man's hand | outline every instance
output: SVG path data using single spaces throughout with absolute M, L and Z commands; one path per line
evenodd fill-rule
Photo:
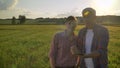
M 100 55 L 101 54 L 97 51 L 94 51 L 89 54 L 86 54 L 82 57 L 84 58 L 88 58 L 99 57 Z
M 72 46 L 71 48 L 71 52 L 73 55 L 77 55 L 81 53 L 80 52 L 77 47 L 78 46 Z

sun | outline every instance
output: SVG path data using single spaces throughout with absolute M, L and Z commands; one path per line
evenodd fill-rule
M 103 14 L 103 16 L 105 12 L 105 14 L 110 13 L 110 11 L 114 5 L 115 4 L 115 0 L 93 0 L 93 4 L 94 2 L 93 6 L 98 12 L 99 14 Z M 109 12 L 108 13 L 108 11 L 109 11 Z
M 96 7 L 100 8 L 104 8 L 108 9 L 111 8 L 112 4 L 113 6 L 114 0 L 95 0 L 96 6 Z

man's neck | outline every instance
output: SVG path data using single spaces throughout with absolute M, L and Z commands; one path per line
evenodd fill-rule
M 86 28 L 89 29 L 93 29 L 95 24 L 90 24 L 92 25 L 87 25 Z
M 72 31 L 70 31 L 66 30 L 65 32 L 67 36 L 72 36 L 74 32 Z

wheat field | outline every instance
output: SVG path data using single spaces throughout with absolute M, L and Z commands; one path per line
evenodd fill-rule
M 48 56 L 50 45 L 50 41 L 51 43 L 52 38 L 56 32 L 59 32 L 64 30 L 65 29 L 64 25 L 0 25 L 0 68 L 50 68 L 49 60 Z M 109 68 L 120 68 L 120 48 L 119 50 L 120 44 L 120 26 L 116 25 L 118 26 L 113 25 L 115 26 L 104 26 L 108 28 L 110 35 L 110 41 L 108 47 Z M 82 25 L 78 25 L 75 32 L 76 36 L 78 32 L 82 27 L 85 27 Z

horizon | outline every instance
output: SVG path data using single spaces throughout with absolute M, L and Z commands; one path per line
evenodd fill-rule
M 81 16 L 81 12 L 84 8 L 89 7 L 91 7 L 95 9 L 96 11 L 96 15 L 99 16 L 104 16 L 111 15 L 120 16 L 120 7 L 119 9 L 120 3 L 119 5 L 120 1 L 120 0 L 83 0 L 85 1 L 81 0 L 75 0 L 77 1 L 71 0 L 55 0 L 51 1 L 47 0 L 33 0 L 35 1 L 31 0 L 0 0 L 0 19 L 3 19 L 12 18 L 14 15 L 17 19 L 19 15 L 24 15 L 28 18 L 33 19 L 42 17 L 43 18 L 63 18 L 71 15 L 80 17 Z
M 31 18 L 26 17 L 26 19 L 32 19 L 43 18 L 43 19 L 48 18 L 52 19 L 53 18 L 59 18 L 57 19 L 62 18 L 67 18 L 67 16 L 65 17 L 43 17 Z M 120 17 L 120 15 L 97 15 L 97 17 L 106 16 L 111 16 Z M 4 19 L 2 20 L 7 19 L 12 19 L 12 17 L 8 18 L 0 18 L 0 19 Z M 77 17 L 83 17 L 81 16 L 74 16 Z M 20 17 L 15 17 L 17 19 Z

